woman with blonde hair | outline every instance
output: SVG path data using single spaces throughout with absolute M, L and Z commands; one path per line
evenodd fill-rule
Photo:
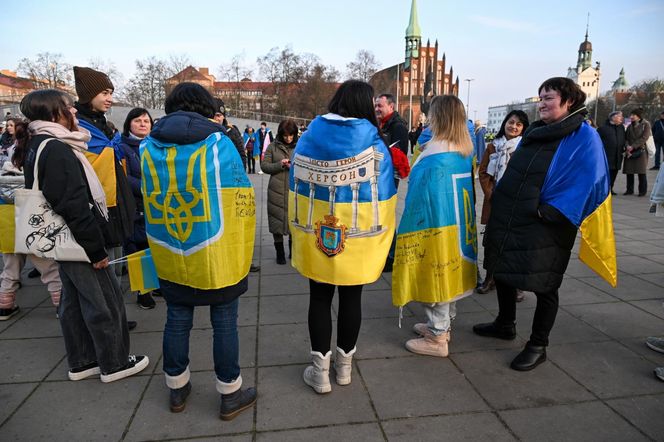
M 466 126 L 466 117 L 463 103 L 455 95 L 436 96 L 432 101 L 429 116 L 432 139 L 422 146 L 422 152 L 413 165 L 403 215 L 398 229 L 393 282 L 393 303 L 401 308 L 410 301 L 422 302 L 428 322 L 415 324 L 412 330 L 421 337 L 406 342 L 406 348 L 414 353 L 442 357 L 448 357 L 451 322 L 456 315 L 455 301 L 472 294 L 477 280 L 477 245 L 474 208 L 473 175 L 473 145 Z

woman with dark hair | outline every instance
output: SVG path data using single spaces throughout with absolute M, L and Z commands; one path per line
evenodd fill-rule
M 165 101 L 166 116 L 160 119 L 141 146 L 141 160 L 147 237 L 159 279 L 160 291 L 167 305 L 167 316 L 163 338 L 163 368 L 170 393 L 170 408 L 172 412 L 182 412 L 191 389 L 190 377 L 189 342 L 195 306 L 209 306 L 213 335 L 213 354 L 217 390 L 221 395 L 220 418 L 229 421 L 256 402 L 255 388 L 242 389 L 239 361 L 239 343 L 237 323 L 239 296 L 247 291 L 247 277 L 252 257 L 255 232 L 255 209 L 253 189 L 232 141 L 212 118 L 215 113 L 215 102 L 207 90 L 195 83 L 181 83 L 176 86 Z
M 623 165 L 623 172 L 626 176 L 626 191 L 624 195 L 634 195 L 634 174 L 638 174 L 638 196 L 641 197 L 645 196 L 647 192 L 647 176 L 648 154 L 646 144 L 648 138 L 652 135 L 650 123 L 643 116 L 643 108 L 635 108 L 630 113 L 630 117 L 631 123 L 627 128 L 625 136 L 626 142 L 625 159 Z
M 247 160 L 247 173 L 252 174 L 256 174 L 256 158 L 254 157 L 255 133 L 254 128 L 247 126 L 244 132 L 243 137 L 243 144 Z
M 484 195 L 481 218 L 481 224 L 486 226 L 491 210 L 491 197 L 496 184 L 502 177 L 512 156 L 529 124 L 528 116 L 522 110 L 513 110 L 506 115 L 494 140 L 490 143 L 482 156 L 478 169 L 480 185 Z M 491 275 L 487 274 L 481 287 L 476 288 L 477 293 L 485 294 L 494 289 L 495 284 Z M 524 299 L 522 295 L 518 300 Z
M 122 290 L 111 270 L 102 232 L 108 221 L 108 212 L 104 190 L 94 170 L 85 156 L 90 135 L 86 130 L 77 126 L 76 110 L 70 97 L 61 91 L 49 89 L 31 92 L 20 103 L 21 112 L 31 121 L 26 137 L 18 140 L 19 148 L 28 147 L 24 169 L 27 188 L 31 188 L 36 178 L 33 171 L 37 171 L 40 189 L 53 210 L 63 218 L 78 243 L 86 252 L 89 262 L 60 261 L 59 268 L 63 287 L 59 311 L 59 316 L 69 363 L 69 380 L 78 380 L 101 374 L 101 382 L 111 382 L 136 374 L 148 366 L 148 356 L 129 355 L 130 343 Z
M 608 166 L 599 135 L 585 120 L 585 94 L 575 82 L 567 78 L 555 77 L 545 81 L 539 88 L 539 112 L 541 120 L 529 126 L 492 193 L 492 206 L 485 234 L 485 253 L 484 268 L 495 281 L 500 312 L 494 322 L 475 325 L 473 330 L 478 335 L 510 340 L 516 339 L 516 288 L 534 292 L 537 298 L 531 336 L 523 351 L 511 362 L 511 369 L 522 371 L 530 370 L 546 360 L 546 349 L 558 309 L 558 290 L 562 282 L 579 226 L 598 208 L 610 208 L 610 195 Z M 613 240 L 612 227 L 608 225 L 602 240 L 608 242 Z
M 126 163 L 127 178 L 136 203 L 136 211 L 134 217 L 134 226 L 132 235 L 124 242 L 124 254 L 128 255 L 149 248 L 145 231 L 145 222 L 143 204 L 143 199 L 141 191 L 141 172 L 139 146 L 142 140 L 149 135 L 153 125 L 153 120 L 147 109 L 141 108 L 134 108 L 128 113 L 124 123 L 120 141 L 120 148 Z M 153 309 L 156 304 L 150 292 L 142 294 L 137 292 L 137 305 L 143 309 Z
M 375 282 L 379 277 L 389 250 L 395 226 L 396 192 L 393 179 L 394 173 L 388 149 L 380 135 L 373 107 L 373 88 L 366 82 L 348 80 L 339 87 L 328 105 L 328 113 L 313 120 L 298 142 L 291 167 L 289 212 L 290 232 L 293 237 L 293 266 L 305 277 L 309 279 L 310 291 L 308 322 L 313 364 L 304 370 L 304 382 L 318 393 L 331 392 L 329 376 L 332 331 L 331 306 L 336 286 L 339 291 L 335 368 L 337 385 L 348 385 L 351 381 L 352 360 L 361 324 L 361 296 L 363 285 Z
M 289 171 L 293 154 L 298 138 L 298 127 L 294 120 L 287 119 L 280 122 L 275 140 L 268 147 L 264 154 L 260 164 L 261 170 L 270 175 L 267 193 L 269 230 L 273 237 L 277 264 L 284 265 L 286 261 L 284 246 L 284 236 L 289 235 L 289 258 L 291 258 L 292 243 L 288 226 Z

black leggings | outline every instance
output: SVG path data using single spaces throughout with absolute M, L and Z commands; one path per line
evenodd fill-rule
M 544 293 L 540 292 L 535 292 L 537 299 L 537 303 L 533 320 L 530 341 L 531 345 L 542 346 L 548 346 L 549 342 L 548 340 L 550 332 L 555 322 L 559 304 L 558 290 Z M 496 322 L 504 324 L 513 324 L 516 320 L 516 288 L 497 281 L 495 281 L 499 306 L 499 312 Z
M 248 173 L 255 173 L 256 162 L 255 158 L 252 154 L 248 153 L 247 156 L 247 163 Z
M 309 280 L 310 286 L 310 301 L 308 315 L 308 325 L 312 350 L 326 355 L 330 348 L 332 329 L 331 306 L 336 286 Z M 339 292 L 339 306 L 337 328 L 337 346 L 346 352 L 350 351 L 355 347 L 360 329 L 362 316 L 361 309 L 361 294 L 363 285 L 355 286 L 338 286 Z

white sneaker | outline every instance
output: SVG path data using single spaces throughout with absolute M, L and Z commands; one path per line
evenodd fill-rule
M 100 366 L 95 362 L 85 366 L 69 370 L 68 374 L 68 378 L 72 381 L 76 381 L 85 379 L 91 376 L 100 375 Z
M 648 337 L 646 341 L 646 345 L 653 350 L 662 353 L 664 353 L 664 338 L 652 337 Z
M 148 366 L 149 362 L 149 358 L 145 355 L 129 355 L 128 364 L 123 368 L 114 372 L 106 374 L 101 374 L 101 382 L 107 383 L 119 380 L 131 376 L 140 372 Z

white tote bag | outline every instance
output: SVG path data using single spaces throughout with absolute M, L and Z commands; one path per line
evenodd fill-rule
M 649 158 L 653 158 L 655 154 L 656 148 L 653 136 L 652 135 L 647 139 L 646 144 L 647 150 L 649 157 Z
M 69 228 L 63 218 L 55 213 L 39 189 L 38 164 L 41 153 L 49 140 L 55 139 L 50 138 L 43 141 L 38 147 L 34 167 L 34 180 L 32 189 L 17 189 L 14 194 L 15 200 L 15 253 L 32 254 L 43 258 L 47 258 L 64 261 L 90 262 L 84 250 L 75 240 Z M 56 170 L 51 173 L 58 173 Z

